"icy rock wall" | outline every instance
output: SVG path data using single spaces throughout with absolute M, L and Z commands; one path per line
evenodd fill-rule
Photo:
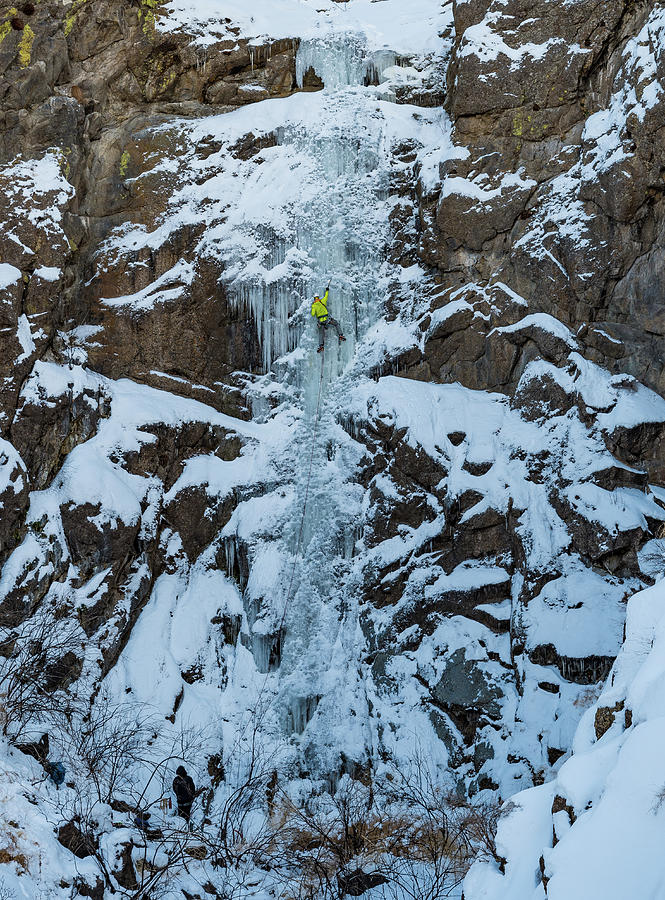
M 362 87 L 370 57 L 360 36 L 352 33 L 334 39 L 302 41 L 296 60 L 296 71 L 301 74 L 312 67 L 325 80 L 325 113 L 278 129 L 277 140 L 293 160 L 304 160 L 296 178 L 275 185 L 276 202 L 280 205 L 280 215 L 273 227 L 250 215 L 243 226 L 256 244 L 260 263 L 247 259 L 245 248 L 239 247 L 230 267 L 234 278 L 227 284 L 231 302 L 249 310 L 256 324 L 266 371 L 273 362 L 300 345 L 306 352 L 296 365 L 296 381 L 300 387 L 316 384 L 315 370 L 319 361 L 309 354 L 312 346 L 309 304 L 315 294 L 323 295 L 327 283 L 331 283 L 330 312 L 341 324 L 348 341 L 338 352 L 326 353 L 326 381 L 352 359 L 356 342 L 382 313 L 382 273 L 388 237 L 388 211 L 385 205 L 388 189 L 389 159 L 384 137 L 383 119 L 371 94 L 367 97 Z M 334 351 L 333 332 L 328 332 L 329 347 Z M 305 324 L 307 339 L 301 343 Z
M 386 253 L 389 239 L 388 196 L 391 160 L 385 120 L 373 91 L 364 87 L 369 66 L 376 63 L 359 35 L 349 34 L 333 39 L 302 42 L 296 61 L 298 74 L 313 68 L 326 84 L 323 93 L 314 97 L 314 115 L 277 130 L 278 145 L 293 160 L 304 160 L 302 180 L 282 185 L 279 226 L 272 237 L 266 235 L 259 274 L 237 256 L 228 290 L 233 303 L 246 304 L 256 322 L 266 369 L 290 351 L 295 351 L 274 369 L 282 381 L 291 382 L 304 415 L 292 438 L 295 451 L 294 468 L 284 475 L 292 494 L 268 593 L 250 579 L 246 598 L 260 607 L 259 617 L 253 616 L 253 646 L 259 671 L 269 671 L 270 641 L 258 633 L 271 621 L 268 631 L 279 629 L 280 664 L 277 706 L 283 729 L 303 733 L 322 696 L 332 709 L 336 693 L 345 697 L 347 689 L 333 690 L 334 678 L 343 679 L 356 650 L 334 651 L 336 642 L 350 631 L 347 576 L 359 530 L 362 490 L 347 481 L 359 454 L 334 420 L 334 407 L 353 381 L 343 374 L 355 356 L 356 345 L 383 313 L 387 272 Z M 330 281 L 329 311 L 339 322 L 347 340 L 339 345 L 333 329 L 326 332 L 324 355 L 315 353 L 320 336 L 308 310 L 313 296 L 322 294 Z M 261 230 L 254 221 L 245 223 L 255 241 Z M 355 757 L 362 755 L 364 742 L 352 749 Z M 261 566 L 260 553 L 253 558 L 254 569 Z M 334 714 L 330 708 L 322 717 L 325 722 Z M 333 758 L 327 763 L 334 772 Z
M 556 774 L 620 644 L 626 598 L 661 570 L 646 552 L 663 520 L 663 399 L 639 383 L 662 389 L 659 269 L 662 239 L 661 154 L 663 4 L 536 2 L 526 22 L 519 3 L 371 2 L 266 4 L 266 14 L 296 8 L 297 30 L 258 42 L 222 28 L 194 47 L 186 30 L 146 33 L 135 6 L 80 4 L 69 32 L 50 6 L 35 4 L 32 59 L 20 66 L 20 31 L 9 30 L 0 47 L 6 96 L 0 282 L 3 292 L 2 481 L 0 604 L 4 622 L 29 621 L 36 607 L 80 628 L 75 664 L 64 674 L 88 699 L 103 678 L 117 695 L 154 705 L 166 723 L 214 723 L 208 753 L 234 746 L 260 697 L 266 739 L 289 751 L 294 772 L 330 779 L 388 757 L 409 761 L 423 746 L 442 776 L 469 790 L 507 794 Z M 322 360 L 308 303 L 332 277 L 331 308 L 348 335 L 342 348 L 330 334 Z M 369 49 L 362 27 L 326 36 L 318 5 L 334 16 L 373 15 L 372 48 L 384 43 L 414 53 L 408 67 L 391 67 L 393 51 Z M 391 29 L 394 42 L 377 39 L 376 22 Z M 316 18 L 306 35 L 299 31 L 307 10 Z M 210 777 L 202 756 L 197 784 Z M 417 56 L 426 45 L 437 65 Z
M 553 781 L 514 796 L 499 823 L 497 849 L 504 862 L 501 867 L 494 861 L 477 861 L 466 879 L 464 894 L 470 900 L 490 900 L 546 898 L 553 900 L 621 900 L 626 896 L 659 897 L 663 889 L 663 869 L 660 852 L 663 823 L 663 777 L 660 759 L 665 722 L 663 700 L 664 620 L 665 581 L 660 580 L 652 587 L 635 594 L 628 603 L 625 640 L 600 697 L 585 714 L 575 734 L 574 752 Z
M 443 111 L 409 104 L 424 76 L 413 66 L 401 73 L 416 85 L 398 104 L 381 101 L 389 92 L 372 88 L 374 58 L 361 35 L 302 40 L 301 54 L 330 80 L 325 89 L 158 131 L 187 149 L 161 165 L 161 172 L 178 171 L 183 185 L 168 198 L 157 234 L 137 228 L 115 234 L 104 262 L 118 273 L 129 254 L 137 272 L 158 265 L 154 288 L 103 302 L 114 309 L 153 306 L 147 321 L 178 293 L 178 277 L 188 276 L 213 296 L 216 313 L 227 300 L 261 354 L 240 353 L 245 395 L 264 437 L 233 474 L 217 479 L 202 465 L 201 481 L 183 479 L 170 492 L 169 521 L 174 523 L 191 560 L 213 558 L 235 578 L 245 607 L 237 659 L 219 703 L 233 706 L 235 724 L 262 698 L 271 735 L 286 737 L 298 766 L 332 776 L 385 752 L 407 759 L 418 740 L 436 749 L 437 761 L 472 791 L 483 787 L 505 791 L 543 776 L 566 752 L 583 703 L 618 648 L 624 598 L 641 583 L 634 553 L 663 512 L 654 498 L 631 493 L 626 484 L 645 485 L 645 474 L 619 466 L 600 436 L 624 424 L 659 421 L 658 398 L 585 362 L 579 337 L 553 316 L 530 312 L 531 301 L 505 285 L 457 284 L 458 274 L 428 270 L 420 264 L 436 235 L 427 218 L 448 167 L 467 165 L 468 148 L 451 143 L 451 123 Z M 331 312 L 340 319 L 349 339 L 340 349 L 330 333 L 323 359 L 315 353 L 318 338 L 308 305 L 332 275 Z M 173 261 L 165 235 L 186 234 L 182 222 L 197 239 L 188 267 Z M 483 375 L 508 370 L 516 382 L 500 396 L 485 396 Z M 393 370 L 410 374 L 410 380 L 383 378 L 375 391 L 364 392 L 365 376 Z M 532 183 L 525 176 L 506 174 L 505 186 L 521 195 Z M 135 189 L 149 191 L 160 170 L 148 164 Z M 437 221 L 451 226 L 464 220 L 442 202 Z M 421 383 L 459 381 L 467 387 L 430 391 Z M 465 187 L 452 174 L 442 193 Z M 546 702 L 551 727 L 543 728 L 538 715 Z M 471 186 L 479 203 L 495 193 Z

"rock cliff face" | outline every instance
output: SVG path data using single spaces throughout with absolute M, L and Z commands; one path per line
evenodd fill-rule
M 453 138 L 469 151 L 465 159 L 449 164 L 435 210 L 431 207 L 424 251 L 430 261 L 460 283 L 502 281 L 529 300 L 529 310 L 553 315 L 577 334 L 588 358 L 615 373 L 628 372 L 662 393 L 662 314 L 660 274 L 663 162 L 658 133 L 664 121 L 659 78 L 663 13 L 658 3 L 461 3 L 455 4 L 456 47 L 448 73 L 448 104 L 455 127 Z M 470 387 L 512 387 L 524 370 L 527 353 L 481 369 Z
M 0 619 L 7 636 L 43 617 L 72 624 L 79 641 L 61 684 L 87 698 L 103 690 L 153 705 L 172 725 L 207 724 L 206 759 L 232 745 L 262 702 L 260 728 L 288 757 L 291 774 L 329 784 L 426 747 L 443 779 L 472 794 L 487 790 L 502 797 L 552 778 L 569 756 L 578 719 L 595 703 L 622 644 L 626 599 L 658 578 L 663 566 L 658 539 L 665 521 L 664 194 L 665 5 L 637 0 L 419 0 L 417 22 L 396 3 L 289 1 L 280 17 L 262 3 L 223 16 L 208 4 L 43 0 L 0 9 Z M 348 342 L 318 356 L 308 300 L 331 279 L 332 313 L 341 320 Z

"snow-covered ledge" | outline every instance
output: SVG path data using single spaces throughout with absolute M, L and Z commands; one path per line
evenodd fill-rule
M 497 854 L 505 859 L 503 867 L 488 861 L 476 861 L 465 881 L 464 900 L 621 900 L 663 896 L 665 885 L 662 847 L 665 830 L 665 771 L 662 760 L 665 741 L 665 579 L 631 597 L 628 606 L 624 643 L 597 704 L 586 712 L 577 730 L 571 758 L 563 764 L 555 781 L 520 793 L 507 803 L 497 832 Z

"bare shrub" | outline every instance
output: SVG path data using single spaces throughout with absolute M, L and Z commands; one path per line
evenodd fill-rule
M 655 795 L 654 802 L 652 809 L 653 813 L 656 814 L 662 809 L 665 802 L 665 785 L 659 789 Z
M 480 854 L 497 858 L 494 842 L 500 807 L 489 803 L 475 804 L 450 792 L 437 783 L 433 773 L 420 759 L 408 770 L 394 768 L 379 780 L 344 778 L 334 796 L 325 795 L 297 804 L 283 791 L 272 818 L 274 840 L 280 851 L 272 855 L 284 884 L 284 896 L 298 900 L 338 900 L 357 890 L 373 888 L 386 898 L 410 897 L 414 900 L 434 900 L 449 896 L 457 890 L 471 863 Z
M 391 900 L 439 900 L 456 892 L 473 859 L 482 856 L 500 861 L 494 844 L 500 808 L 492 803 L 474 803 L 443 786 L 423 755 L 415 758 L 410 767 L 385 768 L 379 778 L 368 768 L 355 779 L 344 775 L 334 793 L 312 790 L 304 800 L 286 789 L 294 774 L 261 745 L 257 729 L 218 759 L 224 779 L 202 789 L 203 797 L 191 824 L 174 816 L 154 816 L 133 834 L 130 851 L 136 882 L 125 888 L 111 871 L 116 862 L 103 856 L 109 841 L 99 840 L 101 823 L 108 815 L 107 803 L 131 816 L 148 811 L 169 791 L 174 764 L 204 758 L 211 737 L 193 728 L 173 733 L 145 707 L 130 703 L 117 704 L 101 695 L 83 717 L 73 717 L 62 740 L 69 741 L 69 765 L 84 773 L 76 792 L 64 792 L 55 800 L 65 821 L 75 821 L 83 833 L 92 835 L 91 850 L 109 892 L 134 900 L 154 900 L 178 890 L 179 879 L 197 877 L 207 893 L 223 900 L 241 900 L 263 886 L 280 900 L 338 900 L 373 888 L 373 896 Z
M 88 788 L 93 787 L 96 802 L 109 804 L 118 793 L 135 790 L 133 774 L 137 766 L 145 763 L 147 747 L 159 736 L 161 724 L 154 712 L 139 703 L 113 701 L 107 694 L 101 694 L 83 715 L 71 718 L 64 730 L 64 747 L 70 766 L 80 772 Z
M 160 802 L 171 787 L 172 770 L 175 764 L 202 757 L 209 737 L 204 730 L 184 728 L 173 733 L 150 706 L 129 701 L 118 702 L 102 691 L 82 715 L 79 709 L 58 734 L 57 742 L 69 769 L 77 773 L 76 791 L 63 791 L 51 800 L 62 823 L 74 823 L 86 838 L 86 844 L 110 893 L 136 900 L 155 900 L 168 894 L 174 882 L 195 858 L 201 845 L 200 834 L 190 832 L 183 820 L 158 818 L 154 826 L 136 830 L 132 843 L 133 864 L 137 885 L 129 888 L 119 884 L 112 870 L 115 861 L 105 858 L 105 842 L 100 840 L 100 822 L 108 817 L 108 806 L 127 815 L 132 824 L 138 814 L 144 815 Z M 203 857 L 209 854 L 203 844 Z
M 4 879 L 0 878 L 0 900 L 16 900 L 16 896 L 15 892 L 8 887 Z
M 78 626 L 63 619 L 56 619 L 44 609 L 35 616 L 15 628 L 0 627 L 0 722 L 3 736 L 14 740 L 36 725 L 51 721 L 65 722 L 73 713 L 75 701 L 66 690 L 67 680 L 66 666 L 72 664 L 82 652 Z

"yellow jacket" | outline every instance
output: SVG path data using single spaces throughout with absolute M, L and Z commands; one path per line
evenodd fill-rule
M 311 309 L 311 315 L 316 317 L 320 323 L 326 323 L 329 315 L 327 307 L 327 303 L 329 294 L 329 290 L 327 289 L 323 297 L 313 302 Z

